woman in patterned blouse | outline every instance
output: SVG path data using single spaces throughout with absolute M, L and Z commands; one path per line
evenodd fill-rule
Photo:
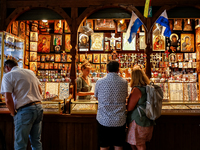
M 91 87 L 91 82 L 88 76 L 90 72 L 91 66 L 91 64 L 86 60 L 84 60 L 81 66 L 82 76 L 77 79 L 77 95 L 79 96 L 78 99 L 81 100 L 89 100 L 92 94 L 93 96 L 94 94 L 94 92 L 91 92 L 92 86 Z

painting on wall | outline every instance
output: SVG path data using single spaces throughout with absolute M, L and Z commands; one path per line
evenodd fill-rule
M 181 34 L 181 52 L 194 52 L 194 34 L 187 34 L 183 33 L 185 34 Z
M 51 35 L 39 35 L 38 46 L 38 52 L 46 53 L 50 53 L 50 47 Z
M 90 50 L 97 51 L 103 51 L 104 44 L 103 40 L 104 36 L 104 33 L 93 33 L 91 36 L 90 47 L 91 45 Z

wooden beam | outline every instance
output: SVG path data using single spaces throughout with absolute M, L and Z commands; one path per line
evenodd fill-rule
M 0 13 L 0 23 L 1 21 L 0 26 L 0 31 L 5 30 L 6 30 L 6 22 L 5 24 L 6 18 L 6 14 L 7 10 L 6 12 L 7 9 L 6 0 L 1 0 L 0 10 L 1 8 Z

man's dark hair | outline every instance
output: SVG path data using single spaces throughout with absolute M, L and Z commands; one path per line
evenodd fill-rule
M 110 72 L 118 72 L 119 70 L 119 63 L 116 61 L 111 61 L 109 62 L 108 62 L 107 66 L 107 70 Z
M 7 66 L 10 68 L 12 68 L 16 66 L 18 66 L 18 65 L 17 61 L 16 61 L 12 59 L 9 59 L 4 62 L 4 67 Z

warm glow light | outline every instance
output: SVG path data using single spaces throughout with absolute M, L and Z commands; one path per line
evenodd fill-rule
M 47 23 L 49 21 L 47 20 L 43 20 L 41 21 Z
M 120 23 L 123 24 L 125 20 L 123 18 L 122 20 L 121 18 Z

